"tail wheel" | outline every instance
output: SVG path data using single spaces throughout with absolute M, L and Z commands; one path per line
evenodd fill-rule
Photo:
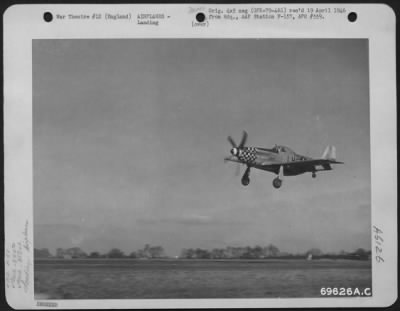
M 277 177 L 277 179 L 276 177 L 273 181 L 273 186 L 278 189 L 279 188 L 280 188 L 282 184 L 282 180 Z

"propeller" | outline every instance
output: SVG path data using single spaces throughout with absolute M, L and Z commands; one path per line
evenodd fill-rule
M 230 136 L 228 136 L 228 140 L 231 144 L 233 148 L 237 148 L 241 149 L 244 148 L 245 144 L 247 140 L 248 135 L 246 131 L 243 131 L 242 139 L 241 140 L 239 145 L 237 145 L 233 138 Z
M 232 156 L 231 157 L 233 156 L 237 158 L 238 153 L 240 149 L 243 149 L 246 143 L 248 135 L 246 131 L 243 131 L 242 137 L 240 141 L 239 145 L 237 145 L 234 139 L 230 136 L 227 137 L 228 140 L 232 146 L 231 152 Z M 238 176 L 240 173 L 240 163 L 237 163 L 236 169 L 235 172 L 235 176 Z
M 238 147 L 241 149 L 244 148 L 245 144 L 247 140 L 248 135 L 246 131 L 243 131 L 243 133 L 241 141 Z
M 231 144 L 233 148 L 237 148 L 237 146 L 235 142 L 231 136 L 228 136 L 228 140 Z

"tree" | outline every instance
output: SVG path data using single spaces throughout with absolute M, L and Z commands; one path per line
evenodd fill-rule
M 46 248 L 40 249 L 36 249 L 35 247 L 34 252 L 34 257 L 37 258 L 47 258 L 52 256 L 48 249 Z
M 254 258 L 253 249 L 249 246 L 247 246 L 245 252 L 239 257 L 245 259 L 250 259 Z
M 59 248 L 57 248 L 56 255 L 57 257 L 62 258 L 83 258 L 87 257 L 87 254 L 78 247 L 74 247 L 72 248 L 65 249 Z
M 146 244 L 143 249 L 138 250 L 135 254 L 136 257 L 139 258 L 161 258 L 165 256 L 163 247 L 161 246 L 151 246 L 150 244 Z
M 183 249 L 181 253 L 181 258 L 190 259 L 196 258 L 195 255 L 195 250 L 191 249 Z
M 164 250 L 162 246 L 155 246 L 153 247 L 149 247 L 148 249 L 148 253 L 150 258 L 162 258 L 164 255 Z
M 322 255 L 322 251 L 320 249 L 316 248 L 313 248 L 309 250 L 306 253 L 307 257 L 310 253 L 313 257 L 316 256 L 320 256 Z
M 224 257 L 227 258 L 233 258 L 234 256 L 234 252 L 233 247 L 228 246 L 228 248 L 227 246 L 224 250 Z
M 96 252 L 91 252 L 89 256 L 87 257 L 92 258 L 100 258 L 100 253 L 95 251 Z
M 358 248 L 354 253 L 356 255 L 363 256 L 367 255 L 367 251 L 362 248 Z
M 114 248 L 108 252 L 108 258 L 122 258 L 124 257 L 124 253 L 119 249 L 118 248 Z
M 211 255 L 209 251 L 204 249 L 197 248 L 195 251 L 195 258 L 200 259 L 207 259 L 211 258 Z
M 248 251 L 248 248 L 242 247 L 232 247 L 228 246 L 225 251 L 226 257 L 229 258 L 243 258 L 244 254 Z
M 358 248 L 353 254 L 361 259 L 367 259 L 370 254 L 370 252 L 362 248 Z
M 263 249 L 264 255 L 266 257 L 274 257 L 278 256 L 280 252 L 279 249 L 279 248 L 272 244 L 269 245 Z
M 259 246 L 258 245 L 256 246 L 252 249 L 252 253 L 253 257 L 251 258 L 256 258 L 258 259 L 264 257 L 263 254 L 263 249 Z
M 74 247 L 66 250 L 67 254 L 68 254 L 73 258 L 82 258 L 87 257 L 87 254 L 78 247 Z
M 143 255 L 145 258 L 149 258 L 151 257 L 150 250 L 150 245 L 148 244 L 146 244 L 143 250 Z
M 132 258 L 138 258 L 138 254 L 134 251 L 130 253 L 129 257 Z
M 220 259 L 225 258 L 225 253 L 224 249 L 215 248 L 211 251 L 210 256 L 211 254 L 211 258 L 216 259 Z

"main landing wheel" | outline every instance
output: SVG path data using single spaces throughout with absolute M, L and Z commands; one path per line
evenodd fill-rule
M 249 177 L 243 177 L 241 180 L 241 182 L 243 186 L 247 186 L 250 182 L 250 181 Z
M 312 178 L 316 178 L 316 173 L 314 172 L 312 172 Z
M 278 189 L 279 188 L 280 188 L 282 184 L 282 180 L 277 177 L 277 179 L 276 177 L 273 181 L 273 186 Z
M 241 180 L 241 182 L 243 186 L 247 186 L 250 182 L 249 173 L 250 175 L 250 168 L 249 165 L 246 169 L 246 170 Z

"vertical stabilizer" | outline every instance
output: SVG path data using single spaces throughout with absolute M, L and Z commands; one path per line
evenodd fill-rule
M 336 150 L 335 146 L 333 146 L 329 145 L 331 146 L 327 146 L 322 156 L 322 159 L 336 160 Z

